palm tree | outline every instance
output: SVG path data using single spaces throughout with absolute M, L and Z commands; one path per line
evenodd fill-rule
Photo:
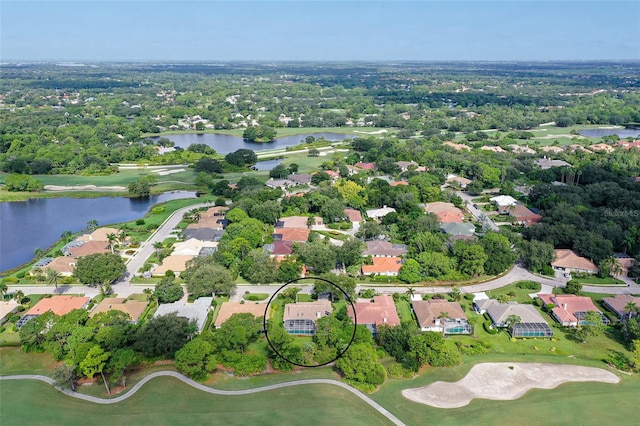
M 412 287 L 408 287 L 406 294 L 408 294 L 410 298 L 410 300 L 412 300 L 414 295 L 415 295 L 415 289 Z
M 460 290 L 458 286 L 453 286 L 452 289 L 451 293 L 451 297 L 456 301 L 459 301 L 460 299 L 461 294 Z
M 498 302 L 502 304 L 502 303 L 506 303 L 508 299 L 508 296 L 504 294 L 502 294 L 497 297 Z
M 633 246 L 635 242 L 635 240 L 633 236 L 629 233 L 627 234 L 626 234 L 622 242 L 623 252 L 625 254 L 627 254 L 627 250 Z
M 23 291 L 19 290 L 18 290 L 14 292 L 13 297 L 16 302 L 21 303 L 21 302 L 25 295 L 24 295 Z
M 507 317 L 505 322 L 509 328 L 512 328 L 518 324 L 522 323 L 521 322 L 521 317 L 517 315 L 513 314 Z
M 144 294 L 147 295 L 147 300 L 150 301 L 154 298 L 154 292 L 153 290 L 149 288 L 145 288 L 143 291 Z
M 153 248 L 155 249 L 156 253 L 156 255 L 159 255 L 160 252 L 164 247 L 163 243 L 158 241 L 153 244 Z
M 627 318 L 630 320 L 634 313 L 636 313 L 637 314 L 640 309 L 639 308 L 633 301 L 631 301 L 626 304 L 624 308 L 624 312 L 627 314 Z
M 87 222 L 87 230 L 91 232 L 95 230 L 99 225 L 98 221 L 96 219 L 92 219 Z
M 73 233 L 69 230 L 65 230 L 61 235 L 61 238 L 65 244 L 71 241 Z
M 43 257 L 44 253 L 45 253 L 43 249 L 39 248 L 36 248 L 34 251 L 34 257 L 37 259 L 39 259 Z
M 8 290 L 8 285 L 6 283 L 2 282 L 0 282 L 0 294 L 4 297 Z
M 621 264 L 620 263 L 617 259 L 615 259 L 611 270 L 611 273 L 615 278 L 623 273 L 623 269 Z
M 108 234 L 107 235 L 108 245 L 111 250 L 112 253 L 114 253 L 114 249 L 115 243 L 118 239 L 116 234 L 114 233 L 110 233 Z
M 47 268 L 46 271 L 46 275 L 48 284 L 51 285 L 55 286 L 56 293 L 58 291 L 58 287 L 59 281 L 62 276 L 60 272 L 56 271 L 51 268 Z
M 200 212 L 196 209 L 192 209 L 186 214 L 185 214 L 184 218 L 188 221 L 193 223 L 198 222 L 201 216 L 200 217 Z
M 126 230 L 123 225 L 122 227 L 119 228 L 118 237 L 119 244 L 126 240 L 127 235 Z

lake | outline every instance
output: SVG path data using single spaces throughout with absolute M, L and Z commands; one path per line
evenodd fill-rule
M 143 198 L 111 197 L 87 198 L 67 198 L 32 199 L 22 202 L 0 202 L 0 272 L 14 268 L 30 261 L 36 248 L 46 249 L 59 240 L 62 233 L 67 230 L 75 232 L 85 229 L 87 221 L 96 219 L 100 226 L 129 221 L 143 217 L 152 205 L 170 200 L 196 197 L 195 192 L 185 191 L 175 191 Z
M 318 132 L 314 133 L 308 133 L 292 136 L 281 137 L 272 142 L 264 143 L 253 143 L 244 141 L 241 137 L 236 136 L 210 133 L 196 134 L 183 134 L 164 136 L 174 142 L 177 147 L 187 148 L 193 144 L 205 144 L 215 149 L 218 154 L 227 154 L 235 151 L 239 149 L 249 149 L 255 151 L 260 151 L 276 149 L 282 149 L 299 144 L 302 141 L 308 136 L 312 136 L 317 139 L 323 137 L 327 140 L 332 141 L 340 141 L 347 138 L 356 138 L 358 135 L 335 133 Z M 159 137 L 154 137 L 153 140 L 159 139 Z
M 271 159 L 267 160 L 259 161 L 253 166 L 254 169 L 260 171 L 269 171 L 284 161 L 284 157 L 279 159 Z
M 586 129 L 584 130 L 580 130 L 579 133 L 581 135 L 594 138 L 598 138 L 606 136 L 615 135 L 619 136 L 621 139 L 625 139 L 629 137 L 635 138 L 640 136 L 640 129 Z

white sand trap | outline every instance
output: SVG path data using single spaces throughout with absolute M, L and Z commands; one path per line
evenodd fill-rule
M 619 379 L 615 374 L 599 368 L 557 364 L 531 363 L 482 363 L 473 366 L 466 376 L 457 382 L 437 382 L 421 388 L 407 389 L 402 391 L 403 396 L 415 402 L 442 408 L 458 408 L 468 405 L 473 399 L 478 398 L 496 400 L 512 400 L 517 399 L 533 388 L 551 389 L 567 382 L 578 382 L 595 381 L 609 383 L 618 383 Z
M 352 132 L 360 134 L 374 135 L 386 133 L 388 131 L 385 129 L 380 129 L 382 130 L 372 131 L 368 131 L 370 132 L 365 131 L 361 131 L 355 130 Z
M 43 190 L 50 191 L 124 191 L 128 188 L 121 186 L 107 186 L 85 185 L 66 186 L 52 185 L 45 185 Z
M 161 170 L 155 171 L 158 175 L 163 176 L 178 173 L 186 171 L 186 169 L 182 168 L 181 169 L 165 170 Z

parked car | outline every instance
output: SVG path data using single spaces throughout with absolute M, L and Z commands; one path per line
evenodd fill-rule
M 566 272 L 564 274 L 565 279 L 566 278 L 571 278 L 571 274 Z
M 478 209 L 478 205 L 477 204 L 473 204 L 473 207 L 476 209 Z

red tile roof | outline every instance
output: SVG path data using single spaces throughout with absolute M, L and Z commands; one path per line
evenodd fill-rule
M 555 260 L 550 264 L 555 267 L 575 269 L 579 269 L 589 271 L 597 271 L 598 267 L 592 262 L 588 259 L 580 256 L 576 254 L 573 250 L 565 249 L 555 249 Z
M 375 163 L 370 163 L 358 162 L 354 164 L 354 166 L 364 170 L 371 170 L 375 169 Z
M 353 209 L 349 208 L 345 208 L 347 209 L 344 209 L 344 212 L 351 222 L 362 222 L 362 215 L 360 211 Z
M 365 274 L 378 273 L 376 274 L 394 273 L 398 273 L 402 265 L 401 262 L 401 258 L 397 257 L 375 257 L 371 260 L 373 261 L 373 265 L 362 265 L 362 273 Z
M 349 307 L 348 313 L 352 320 L 358 319 L 357 320 L 357 324 L 371 324 L 376 325 L 386 324 L 390 326 L 395 326 L 400 325 L 400 320 L 395 305 L 391 296 L 385 295 L 380 296 L 376 296 L 373 298 L 374 302 L 366 301 L 360 301 L 354 304 L 355 308 L 356 317 L 354 318 L 353 308 Z
M 309 239 L 310 229 L 288 228 L 278 228 L 274 231 L 274 235 L 279 236 L 280 241 L 305 242 Z
M 459 223 L 463 221 L 464 220 L 462 220 L 464 216 L 460 213 L 450 212 L 437 212 L 433 214 L 435 214 L 440 222 L 443 223 L 451 223 L 455 222 Z
M 64 315 L 75 309 L 81 309 L 89 302 L 90 298 L 88 297 L 66 296 L 59 295 L 61 296 L 53 296 L 49 298 L 43 298 L 26 313 L 26 315 L 40 315 L 48 311 L 52 311 L 55 315 Z

